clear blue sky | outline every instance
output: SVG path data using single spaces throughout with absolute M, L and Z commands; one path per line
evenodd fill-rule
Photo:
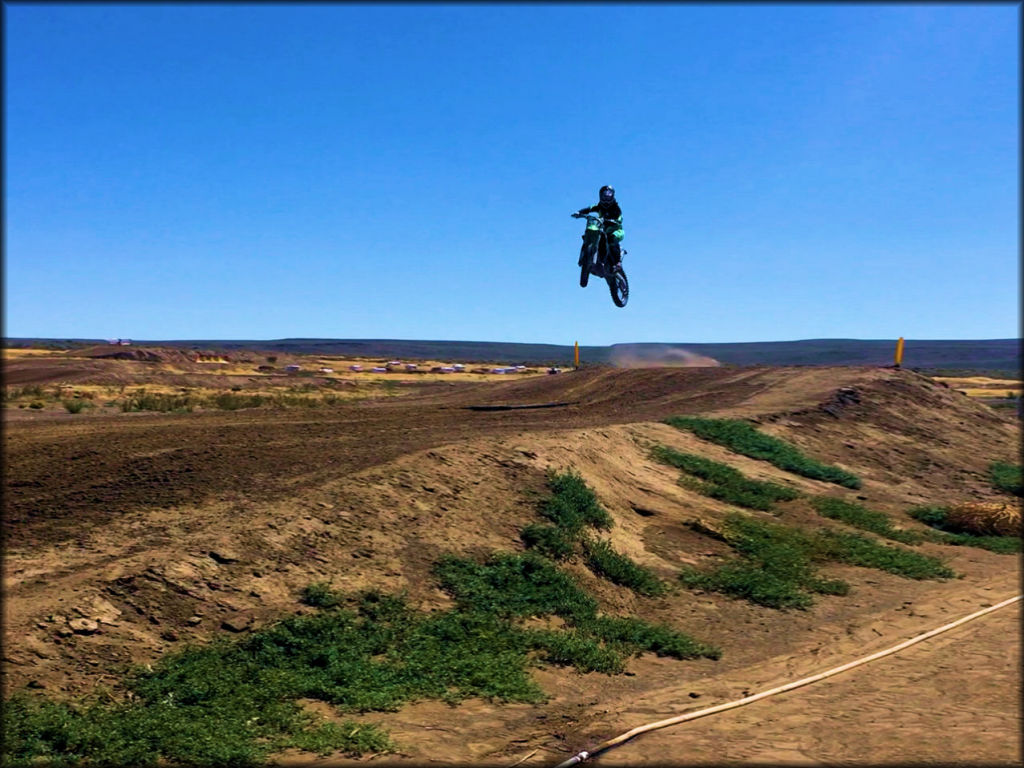
M 4 335 L 9 336 L 163 339 L 392 338 L 572 343 L 765 341 L 816 338 L 981 339 L 1019 336 L 1019 5 L 828 5 L 392 4 L 354 5 L 4 4 Z M 582 226 L 569 212 L 595 202 L 602 184 L 613 183 L 624 211 L 630 304 L 616 309 L 602 280 L 580 289 L 576 264 Z

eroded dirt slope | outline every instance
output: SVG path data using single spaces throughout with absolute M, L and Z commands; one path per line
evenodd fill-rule
M 1016 460 L 1020 433 L 1015 422 L 923 377 L 886 368 L 614 370 L 603 369 L 342 406 L 334 410 L 117 416 L 83 420 L 62 417 L 6 426 L 5 435 L 5 674 L 9 691 L 33 682 L 55 695 L 81 694 L 99 681 L 114 682 L 124 664 L 151 662 L 168 650 L 226 633 L 243 632 L 301 610 L 298 593 L 313 581 L 330 581 L 336 588 L 402 590 L 424 608 L 448 604 L 429 574 L 431 565 L 444 551 L 480 555 L 498 549 L 520 549 L 518 531 L 537 518 L 534 493 L 543 491 L 546 470 L 573 468 L 592 486 L 613 517 L 612 545 L 670 580 L 682 565 L 714 562 L 726 554 L 726 545 L 692 531 L 689 520 L 719 520 L 730 508 L 677 485 L 678 472 L 648 459 L 649 446 L 661 444 L 728 462 L 749 476 L 861 501 L 909 528 L 919 525 L 905 515 L 908 506 L 994 496 L 984 474 L 993 459 Z M 637 724 L 742 695 L 891 644 L 1016 592 L 1018 560 L 979 550 L 926 544 L 921 550 L 946 558 L 963 579 L 917 583 L 876 571 L 832 565 L 828 574 L 848 580 L 854 589 L 847 597 L 820 598 L 809 612 L 779 612 L 711 594 L 684 592 L 664 598 L 645 598 L 596 578 L 580 565 L 569 566 L 609 612 L 664 621 L 722 649 L 722 659 L 681 662 L 645 656 L 631 663 L 631 676 L 582 675 L 551 668 L 536 673 L 552 699 L 539 707 L 468 702 L 454 709 L 433 701 L 414 704 L 397 713 L 363 716 L 389 727 L 408 759 L 509 762 L 533 752 L 528 764 L 549 762 Z M 865 479 L 859 492 L 791 475 L 657 422 L 680 413 L 749 418 L 817 458 L 839 464 Z M 465 410 L 468 405 L 556 402 L 574 402 L 564 408 L 486 412 Z M 785 522 L 815 526 L 823 524 L 805 501 L 786 506 Z M 61 618 L 97 618 L 100 630 L 90 635 L 68 634 Z M 812 755 L 811 746 L 788 751 L 736 749 L 736 755 Z M 662 761 L 677 757 L 677 742 L 658 742 Z M 1004 731 L 1015 714 L 1003 712 L 995 717 Z M 992 748 L 991 759 L 1005 759 L 1006 747 Z

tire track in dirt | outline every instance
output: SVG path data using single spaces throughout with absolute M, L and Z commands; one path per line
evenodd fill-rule
M 892 655 L 817 683 L 742 707 L 645 734 L 594 759 L 595 766 L 659 764 L 688 765 L 729 762 L 807 764 L 964 763 L 1020 764 L 1021 756 L 1020 729 L 1020 606 L 1019 602 Z M 654 698 L 664 707 L 632 707 L 618 719 L 632 726 L 681 713 L 678 699 L 673 713 L 671 691 L 659 691 Z M 867 654 L 846 642 L 843 649 L 849 661 Z M 811 670 L 806 658 L 798 664 L 811 674 L 825 670 L 820 659 Z M 926 625 L 919 619 L 915 632 L 936 628 L 945 620 Z M 775 686 L 774 681 L 761 684 L 753 693 Z M 718 701 L 686 708 L 694 710 L 713 705 Z M 909 638 L 886 637 L 888 643 Z

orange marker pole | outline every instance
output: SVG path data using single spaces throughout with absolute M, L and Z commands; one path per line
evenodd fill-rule
M 902 362 L 904 347 L 904 337 L 899 337 L 896 347 L 895 356 L 895 367 L 900 369 Z
M 579 367 L 579 346 L 577 340 L 574 347 L 574 367 L 578 369 Z

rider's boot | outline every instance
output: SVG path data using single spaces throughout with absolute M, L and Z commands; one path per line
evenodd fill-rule
M 621 260 L 621 250 L 619 244 L 615 242 L 609 249 L 609 265 L 613 270 L 619 267 Z

